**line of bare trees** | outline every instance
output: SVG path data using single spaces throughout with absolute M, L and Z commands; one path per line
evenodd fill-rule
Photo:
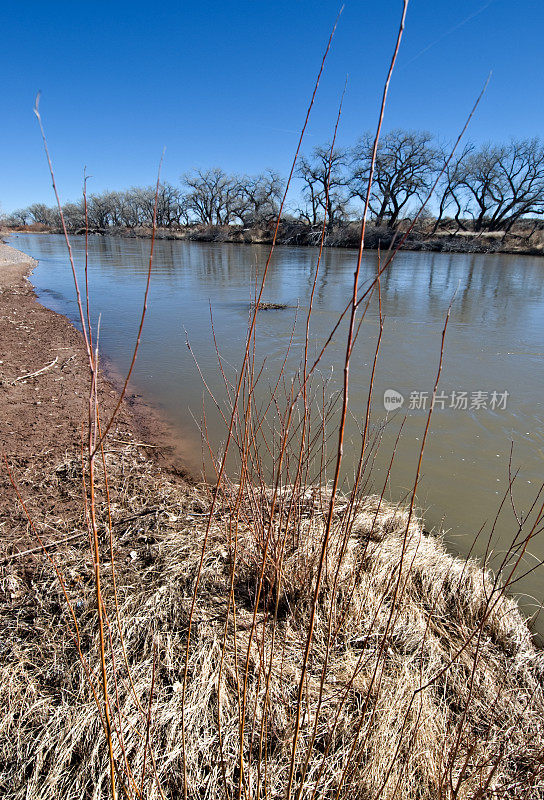
M 256 176 L 231 176 L 218 167 L 206 170 L 197 169 L 182 176 L 180 188 L 167 182 L 160 184 L 157 205 L 157 225 L 162 228 L 179 228 L 194 223 L 219 226 L 233 224 L 253 226 L 267 223 L 277 215 L 284 183 L 278 174 L 270 169 Z M 99 194 L 90 194 L 87 203 L 87 218 L 90 229 L 123 228 L 133 228 L 152 225 L 155 200 L 155 186 L 133 187 L 124 191 L 110 191 Z M 36 224 L 55 229 L 61 225 L 58 209 L 40 203 L 36 203 L 12 213 L 7 220 L 7 224 L 22 225 Z M 85 229 L 85 206 L 82 200 L 76 203 L 68 203 L 63 206 L 63 212 L 68 229 L 72 231 Z
M 370 214 L 376 225 L 395 228 L 419 209 L 438 179 L 425 215 L 434 217 L 433 232 L 445 225 L 476 231 L 508 231 L 522 219 L 537 218 L 544 213 L 544 146 L 538 138 L 514 139 L 504 144 L 467 145 L 447 163 L 448 153 L 428 132 L 397 129 L 384 135 L 379 144 L 370 201 Z M 180 185 L 161 183 L 157 207 L 157 223 L 159 227 L 171 229 L 197 224 L 208 226 L 240 225 L 250 227 L 267 225 L 276 217 L 285 182 L 273 169 L 254 176 L 231 175 L 217 167 L 210 169 L 195 169 L 181 176 Z M 371 162 L 372 136 L 366 133 L 352 147 L 336 148 L 331 157 L 329 145 L 318 146 L 299 160 L 299 202 L 290 207 L 290 216 L 311 226 L 321 224 L 325 215 L 329 229 L 358 218 L 365 196 Z M 91 229 L 134 228 L 152 224 L 155 187 L 134 187 L 125 191 L 90 194 L 88 201 L 88 223 Z M 39 224 L 51 229 L 59 228 L 58 211 L 43 204 L 35 204 L 10 214 L 6 222 L 15 225 Z M 80 202 L 66 204 L 63 209 L 68 228 L 73 232 L 85 228 L 84 205 Z

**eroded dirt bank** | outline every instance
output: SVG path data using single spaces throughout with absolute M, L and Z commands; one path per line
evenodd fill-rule
M 38 486 L 45 477 L 58 474 L 59 466 L 79 456 L 82 428 L 88 415 L 89 372 L 87 355 L 81 335 L 66 318 L 40 305 L 27 276 L 37 263 L 30 257 L 0 242 L 0 446 L 28 504 L 30 512 L 36 512 L 54 528 L 54 520 L 73 511 L 73 501 L 66 494 L 60 498 L 49 492 L 40 491 Z M 15 545 L 23 548 L 35 538 L 27 532 L 28 526 L 3 462 L 0 472 L 0 518 L 2 549 Z M 125 404 L 120 411 L 109 444 L 122 448 L 125 441 L 143 441 L 149 443 L 152 432 L 156 434 L 159 444 L 163 434 L 160 422 L 150 409 L 145 423 L 142 409 L 136 409 L 136 413 Z M 102 381 L 101 414 L 103 419 L 109 419 L 117 401 L 118 393 L 109 382 Z

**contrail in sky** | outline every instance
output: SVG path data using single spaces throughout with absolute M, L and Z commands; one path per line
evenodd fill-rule
M 410 59 L 399 66 L 399 70 L 403 69 L 429 50 L 445 38 L 473 19 L 487 9 L 496 0 L 489 0 L 482 7 L 472 13 L 464 19 L 445 32 L 435 40 L 430 43 Z

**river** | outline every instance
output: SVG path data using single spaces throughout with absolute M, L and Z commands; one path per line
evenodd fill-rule
M 509 460 L 516 476 L 513 488 L 517 516 L 529 509 L 543 481 L 544 429 L 543 385 L 544 333 L 544 259 L 537 257 L 401 252 L 381 280 L 384 329 L 376 376 L 372 419 L 377 424 L 385 418 L 384 393 L 404 399 L 384 433 L 372 473 L 373 487 L 380 492 L 401 418 L 406 417 L 386 496 L 396 501 L 411 491 L 427 412 L 439 360 L 441 335 L 448 306 L 454 297 L 446 340 L 439 398 L 435 406 L 417 497 L 428 528 L 441 527 L 451 549 L 467 554 L 480 527 L 492 524 L 509 482 Z M 163 410 L 172 426 L 177 454 L 194 473 L 202 468 L 199 426 L 205 392 L 194 358 L 214 395 L 224 399 L 225 391 L 211 334 L 211 304 L 215 335 L 230 377 L 241 360 L 255 276 L 260 276 L 269 250 L 264 246 L 161 240 L 156 242 L 148 312 L 131 390 Z M 137 330 L 145 285 L 150 241 L 137 239 L 93 236 L 89 240 L 89 276 L 92 320 L 100 319 L 100 348 L 122 373 L 128 366 Z M 265 397 L 293 337 L 285 375 L 291 376 L 300 364 L 308 305 L 314 277 L 317 249 L 281 246 L 272 258 L 264 301 L 287 306 L 258 314 L 257 357 L 267 357 L 259 389 Z M 41 303 L 77 321 L 77 309 L 65 244 L 62 236 L 21 234 L 9 237 L 9 243 L 40 261 L 31 278 Z M 311 328 L 311 353 L 317 352 L 349 299 L 356 254 L 348 249 L 325 249 L 317 278 Z M 346 485 L 352 480 L 378 332 L 377 297 L 370 306 L 359 335 L 350 373 L 350 402 L 343 475 Z M 318 378 L 332 394 L 341 385 L 346 326 L 341 326 L 320 367 Z M 534 613 L 544 599 L 544 571 L 536 569 L 515 585 L 526 612 Z M 498 519 L 492 545 L 497 560 L 518 528 L 509 497 Z M 215 448 L 225 437 L 224 427 L 209 398 L 206 405 L 207 430 Z M 520 567 L 529 571 L 544 555 L 544 535 L 534 537 Z M 375 274 L 378 253 L 368 252 L 363 259 L 362 285 Z M 73 237 L 73 248 L 80 278 L 85 254 L 83 237 Z M 484 554 L 488 537 L 481 535 L 472 552 Z

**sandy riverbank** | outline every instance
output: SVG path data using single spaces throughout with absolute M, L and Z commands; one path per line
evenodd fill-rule
M 544 662 L 516 605 L 478 565 L 449 556 L 438 537 L 426 534 L 420 521 L 376 498 L 338 499 L 326 553 L 326 566 L 304 682 L 301 670 L 328 505 L 327 490 L 306 488 L 295 498 L 287 486 L 274 501 L 268 488 L 247 486 L 241 494 L 227 481 L 212 512 L 210 487 L 191 485 L 160 466 L 137 444 L 131 410 L 125 407 L 106 445 L 109 504 L 103 475 L 97 477 L 97 516 L 103 562 L 102 587 L 109 637 L 106 655 L 117 779 L 128 797 L 159 797 L 158 783 L 167 798 L 183 797 L 184 773 L 182 711 L 185 729 L 185 765 L 189 799 L 241 794 L 241 762 L 246 789 L 262 779 L 267 799 L 285 797 L 300 684 L 303 694 L 296 779 L 308 782 L 301 795 L 410 799 L 543 798 Z M 0 306 L 2 446 L 38 531 L 51 547 L 49 552 L 64 580 L 65 597 L 52 565 L 37 545 L 3 470 L 0 569 L 0 707 L 0 793 L 9 800 L 67 800 L 109 796 L 108 748 L 93 694 L 101 680 L 93 570 L 82 498 L 80 439 L 87 394 L 85 352 L 80 334 L 61 316 L 39 306 L 25 276 L 33 262 L 3 245 L 0 250 Z M 103 384 L 103 416 L 115 401 L 115 389 Z M 193 632 L 185 671 L 189 623 Z M 191 608 L 198 575 L 199 590 L 193 614 Z M 256 586 L 262 581 L 262 600 L 256 604 Z

